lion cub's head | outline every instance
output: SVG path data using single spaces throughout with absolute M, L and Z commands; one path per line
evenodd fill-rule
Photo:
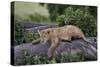
M 38 30 L 39 36 L 40 34 L 40 39 L 41 41 L 39 42 L 43 43 L 46 43 L 49 39 L 50 41 L 50 34 L 51 30 L 50 29 L 47 29 L 43 30 Z

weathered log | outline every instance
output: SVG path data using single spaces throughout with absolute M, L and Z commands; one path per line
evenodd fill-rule
M 93 43 L 94 44 L 90 44 L 90 47 L 87 47 L 83 46 L 88 44 L 86 43 L 82 40 L 75 40 L 71 42 L 60 42 L 60 43 L 59 47 L 55 50 L 55 57 L 59 60 L 62 53 L 73 55 L 77 54 L 78 53 L 84 54 L 83 55 L 84 57 L 88 59 L 95 60 L 97 59 L 97 44 L 92 37 L 91 40 Z M 47 55 L 48 48 L 50 47 L 50 44 L 46 43 L 47 44 L 43 44 L 39 43 L 35 45 L 32 45 L 32 43 L 28 43 L 26 44 L 22 44 L 14 47 L 14 58 L 20 58 L 18 57 L 23 56 L 22 53 L 23 51 L 27 51 L 29 53 L 27 54 L 33 55 L 42 54 Z M 91 46 L 93 49 L 92 51 L 90 48 Z
M 21 22 L 22 25 L 24 26 L 25 29 L 29 29 L 29 28 L 31 29 L 31 28 L 40 27 L 38 29 L 43 28 L 44 25 L 46 28 L 50 27 L 50 26 L 53 27 L 53 26 L 56 26 L 56 24 L 44 24 L 44 22 L 43 23 L 38 23 L 38 22 L 24 21 L 24 22 Z M 46 26 L 47 26 L 47 27 Z
M 45 26 L 40 26 L 31 28 L 25 29 L 28 31 L 32 31 L 43 30 L 44 29 L 57 27 L 58 26 L 52 25 L 47 25 Z

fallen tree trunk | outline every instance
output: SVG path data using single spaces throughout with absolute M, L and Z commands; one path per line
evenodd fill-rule
M 58 26 L 52 25 L 45 25 L 47 26 L 42 26 L 30 28 L 26 29 L 28 31 L 34 31 L 41 30 L 49 28 L 54 28 Z
M 95 38 L 89 38 L 92 42 L 94 44 L 90 44 L 90 47 L 85 47 L 86 46 L 83 46 L 88 44 L 86 43 L 82 40 L 81 39 L 79 40 L 75 40 L 71 42 L 60 42 L 60 44 L 58 48 L 56 48 L 55 53 L 55 58 L 58 60 L 56 61 L 60 61 L 62 53 L 63 54 L 71 56 L 78 54 L 82 54 L 80 55 L 84 56 L 84 57 L 86 60 L 89 59 L 88 61 L 91 60 L 96 60 L 97 58 L 97 42 L 93 39 Z M 50 47 L 50 44 L 49 43 L 43 44 L 39 43 L 34 45 L 31 44 L 33 43 L 25 43 L 27 44 L 22 44 L 14 47 L 14 56 L 15 62 L 17 57 L 17 59 L 24 56 L 23 55 L 23 54 L 28 55 L 37 55 L 41 54 L 47 56 L 47 52 L 49 47 Z M 90 48 L 91 47 L 93 50 L 90 49 Z

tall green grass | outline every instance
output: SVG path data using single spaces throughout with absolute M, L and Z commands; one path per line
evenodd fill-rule
M 21 21 L 25 21 L 29 20 L 27 21 L 38 22 L 36 23 L 40 22 L 38 23 L 43 22 L 50 22 L 48 8 L 47 10 L 47 6 L 42 6 L 38 3 L 24 2 L 22 2 L 16 1 L 14 6 L 15 10 L 14 9 L 15 20 Z

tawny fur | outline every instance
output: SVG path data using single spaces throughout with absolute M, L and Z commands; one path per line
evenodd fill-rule
M 48 41 L 50 41 L 51 45 L 49 49 L 48 48 L 48 53 L 47 54 L 49 58 L 53 57 L 55 49 L 59 46 L 59 41 L 62 40 L 71 41 L 73 37 L 74 38 L 81 38 L 85 41 L 90 43 L 86 38 L 81 30 L 81 29 L 78 28 L 78 27 L 71 25 L 66 25 L 66 26 L 54 28 L 45 29 L 45 30 L 38 31 L 40 35 L 41 40 L 40 38 L 41 41 L 39 42 L 46 43 Z

